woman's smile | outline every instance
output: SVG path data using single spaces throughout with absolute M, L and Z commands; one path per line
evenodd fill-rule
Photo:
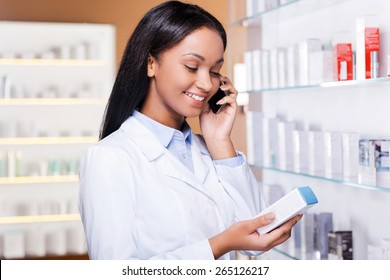
M 196 94 L 185 91 L 183 93 L 193 99 L 197 101 L 202 102 L 205 98 L 205 96 L 196 95 Z

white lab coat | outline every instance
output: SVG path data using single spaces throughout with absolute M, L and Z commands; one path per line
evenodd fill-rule
M 194 174 L 166 149 L 151 131 L 134 118 L 130 116 L 118 130 L 89 149 L 82 161 L 80 172 L 80 211 L 85 231 L 90 259 L 214 259 L 208 239 L 222 231 L 238 220 L 253 218 L 262 208 L 260 189 L 244 158 L 244 163 L 235 168 L 214 164 L 205 144 L 200 136 L 194 134 L 192 148 Z M 233 254 L 223 255 L 222 259 L 231 259 Z

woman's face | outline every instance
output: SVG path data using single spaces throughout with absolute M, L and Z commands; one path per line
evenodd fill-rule
M 141 111 L 150 117 L 166 125 L 173 127 L 181 126 L 184 117 L 198 117 L 207 103 L 208 99 L 216 92 L 220 85 L 219 73 L 223 63 L 223 59 L 224 49 L 222 39 L 218 33 L 207 28 L 201 28 L 191 33 L 178 44 L 162 53 L 157 60 L 154 58 L 149 58 L 148 71 L 148 75 L 150 79 L 149 91 Z

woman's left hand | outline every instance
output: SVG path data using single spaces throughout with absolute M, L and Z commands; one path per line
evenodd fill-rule
M 218 114 L 213 113 L 208 104 L 205 107 L 200 116 L 200 129 L 208 147 L 214 159 L 231 157 L 227 155 L 221 155 L 217 150 L 218 155 L 214 155 L 214 147 L 219 149 L 228 145 L 232 145 L 230 137 L 238 107 L 236 99 L 238 94 L 237 90 L 234 88 L 230 80 L 226 77 L 221 77 L 221 81 L 223 84 L 220 88 L 228 94 L 217 103 L 226 105 Z M 229 153 L 230 156 L 235 156 L 235 150 L 233 154 Z

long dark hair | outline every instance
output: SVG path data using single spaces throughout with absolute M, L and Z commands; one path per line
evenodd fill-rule
M 192 32 L 202 27 L 206 27 L 219 33 L 223 42 L 224 48 L 226 48 L 226 33 L 221 23 L 213 16 L 208 12 L 196 5 L 183 3 L 178 1 L 167 1 L 155 7 L 145 14 L 137 26 L 130 38 L 125 49 L 114 85 L 106 107 L 100 133 L 100 139 L 104 138 L 119 128 L 124 121 L 133 114 L 135 108 L 140 107 L 148 91 L 149 79 L 147 75 L 147 62 L 149 54 L 157 59 L 162 52 L 176 45 Z

